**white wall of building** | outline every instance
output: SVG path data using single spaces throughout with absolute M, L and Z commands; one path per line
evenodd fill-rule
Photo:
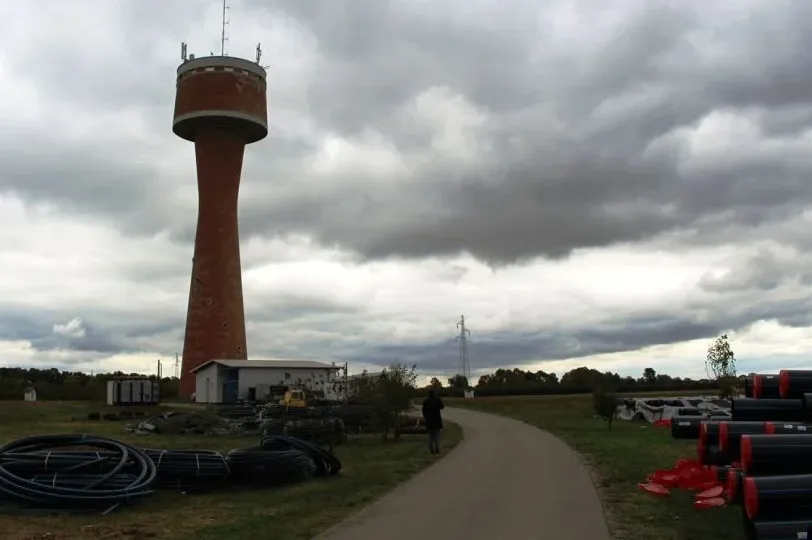
M 299 369 L 271 368 L 241 368 L 239 377 L 238 394 L 241 399 L 248 399 L 248 388 L 262 385 L 275 386 L 283 385 L 290 386 L 301 386 L 308 389 L 330 391 L 331 383 L 335 376 L 336 369 L 312 368 Z
M 220 367 L 216 364 L 210 364 L 210 365 L 196 372 L 196 392 L 195 399 L 197 403 L 221 403 L 223 400 L 223 378 L 219 376 Z

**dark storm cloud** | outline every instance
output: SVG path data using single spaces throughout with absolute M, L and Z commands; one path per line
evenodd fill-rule
M 563 30 L 558 12 L 567 2 L 477 5 L 450 1 L 427 6 L 406 2 L 367 0 L 246 2 L 235 7 L 240 17 L 266 27 L 308 34 L 284 47 L 318 47 L 318 55 L 295 81 L 288 67 L 270 68 L 269 101 L 284 100 L 284 115 L 301 119 L 314 129 L 307 137 L 280 126 L 248 152 L 244 177 L 241 229 L 245 236 L 311 234 L 321 243 L 348 248 L 367 258 L 403 257 L 416 258 L 468 251 L 484 261 L 504 263 L 540 255 L 560 257 L 574 249 L 648 238 L 663 232 L 697 228 L 740 225 L 739 232 L 812 203 L 811 165 L 776 144 L 769 153 L 734 149 L 698 170 L 685 170 L 681 145 L 662 139 L 717 110 L 753 114 L 767 136 L 787 136 L 809 127 L 812 107 L 812 4 L 798 1 L 756 6 L 748 17 L 735 16 L 708 4 L 627 2 L 600 13 L 601 2 L 579 4 L 584 21 L 596 16 L 603 24 Z M 20 48 L 18 68 L 47 95 L 97 110 L 137 109 L 157 139 L 169 140 L 175 54 L 166 52 L 214 12 L 211 4 L 197 0 L 161 8 L 163 16 L 147 27 L 133 23 L 151 13 L 147 2 L 124 2 L 109 25 L 123 32 L 118 40 L 103 27 L 81 46 L 67 42 L 59 49 Z M 111 164 L 87 147 L 53 145 L 53 155 L 35 162 L 15 149 L 6 153 L 0 187 L 33 199 L 48 199 L 105 217 L 130 234 L 151 234 L 167 228 L 178 241 L 189 242 L 194 232 L 194 200 L 176 201 L 160 166 Z M 475 168 L 458 165 L 453 155 L 440 151 L 420 166 L 407 160 L 408 171 L 383 181 L 372 160 L 363 171 L 325 180 L 311 176 L 318 133 L 354 138 L 372 129 L 403 152 L 430 152 L 433 130 L 399 111 L 421 94 L 442 88 L 471 102 L 486 118 L 474 137 L 484 149 Z M 270 63 L 290 57 L 282 48 L 265 52 Z M 138 50 L 138 62 L 123 57 Z M 196 36 L 197 49 L 210 43 Z M 440 108 L 432 120 L 444 119 Z M 272 114 L 271 125 L 283 120 Z
M 310 86 L 310 110 L 319 124 L 350 138 L 369 128 L 409 147 L 420 143 L 393 120 L 398 107 L 431 87 L 448 86 L 491 115 L 483 139 L 500 152 L 489 157 L 478 172 L 456 171 L 451 161 L 416 173 L 429 181 L 406 178 L 395 185 L 365 185 L 363 200 L 348 202 L 347 182 L 324 186 L 321 192 L 271 206 L 275 231 L 310 232 L 325 243 L 345 245 L 372 259 L 390 256 L 421 257 L 467 251 L 487 261 L 504 262 L 537 255 L 562 256 L 577 247 L 591 247 L 641 239 L 663 232 L 701 226 L 709 216 L 722 216 L 726 225 L 752 226 L 812 202 L 812 185 L 805 181 L 812 169 L 807 163 L 776 153 L 761 156 L 731 155 L 714 167 L 693 173 L 682 171 L 677 150 L 643 158 L 642 150 L 656 138 L 692 124 L 713 111 L 757 109 L 767 134 L 793 132 L 809 126 L 809 97 L 812 93 L 812 60 L 807 53 L 812 27 L 812 5 L 788 2 L 762 16 L 730 22 L 692 9 L 649 4 L 633 13 L 602 45 L 584 54 L 562 49 L 544 34 L 552 23 L 551 13 L 542 14 L 540 28 L 522 3 L 479 22 L 448 9 L 427 10 L 421 15 L 396 2 L 335 2 L 322 9 L 298 1 L 275 4 L 314 34 L 323 55 Z M 247 205 L 245 215 L 250 229 L 263 227 L 260 210 Z M 521 141 L 522 151 L 510 151 L 509 138 Z M 584 34 L 581 39 L 588 44 L 595 37 Z M 706 60 L 712 47 L 716 60 Z M 540 114 L 552 107 L 554 116 Z M 774 31 L 783 37 L 774 44 Z M 360 210 L 366 219 L 354 220 Z

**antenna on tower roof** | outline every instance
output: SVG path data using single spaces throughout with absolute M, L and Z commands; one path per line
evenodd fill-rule
M 227 17 L 227 12 L 230 8 L 227 4 L 227 0 L 223 0 L 222 9 L 222 18 L 221 41 L 221 56 L 225 56 L 225 44 L 228 39 L 226 29 L 229 24 Z
M 256 53 L 256 63 L 258 64 L 260 63 L 261 55 L 262 55 L 261 44 L 259 43 L 257 44 Z
M 181 46 L 181 58 L 183 62 L 187 61 L 187 43 L 182 41 Z

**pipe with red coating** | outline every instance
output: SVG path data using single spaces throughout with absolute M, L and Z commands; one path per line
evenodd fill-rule
M 800 399 L 759 399 L 735 398 L 731 400 L 731 418 L 735 421 L 777 421 L 800 422 L 804 421 L 804 410 Z
M 781 370 L 779 373 L 779 391 L 782 399 L 797 399 L 802 398 L 803 394 L 812 392 L 812 370 Z
M 812 514 L 812 474 L 804 475 L 745 477 L 743 481 L 743 496 L 745 511 L 748 518 L 752 520 L 765 521 L 808 519 Z
M 726 465 L 730 463 L 729 457 L 719 449 L 719 432 L 720 422 L 714 421 L 702 421 L 700 424 L 700 434 L 697 446 L 697 456 L 699 464 L 708 465 Z
M 727 504 L 742 504 L 742 485 L 744 477 L 744 471 L 741 469 L 731 467 L 726 470 L 725 488 L 726 500 Z
M 770 374 L 758 374 L 753 376 L 752 385 L 752 396 L 746 396 L 758 399 L 780 399 L 779 380 L 779 376 Z
M 785 475 L 808 474 L 812 473 L 812 434 L 774 434 L 770 435 L 741 435 L 741 467 L 750 475 L 754 474 L 773 475 Z
M 719 422 L 719 448 L 728 455 L 732 461 L 738 460 L 740 455 L 740 439 L 742 435 L 749 434 L 769 434 L 773 424 L 769 422 L 747 421 L 740 422 Z

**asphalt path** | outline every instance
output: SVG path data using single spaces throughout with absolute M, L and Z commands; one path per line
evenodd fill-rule
M 464 441 L 433 465 L 345 521 L 317 536 L 314 540 L 563 540 L 610 540 L 602 506 L 589 474 L 572 450 L 551 434 L 512 419 L 458 408 L 446 408 L 444 417 L 460 425 L 464 431 Z

